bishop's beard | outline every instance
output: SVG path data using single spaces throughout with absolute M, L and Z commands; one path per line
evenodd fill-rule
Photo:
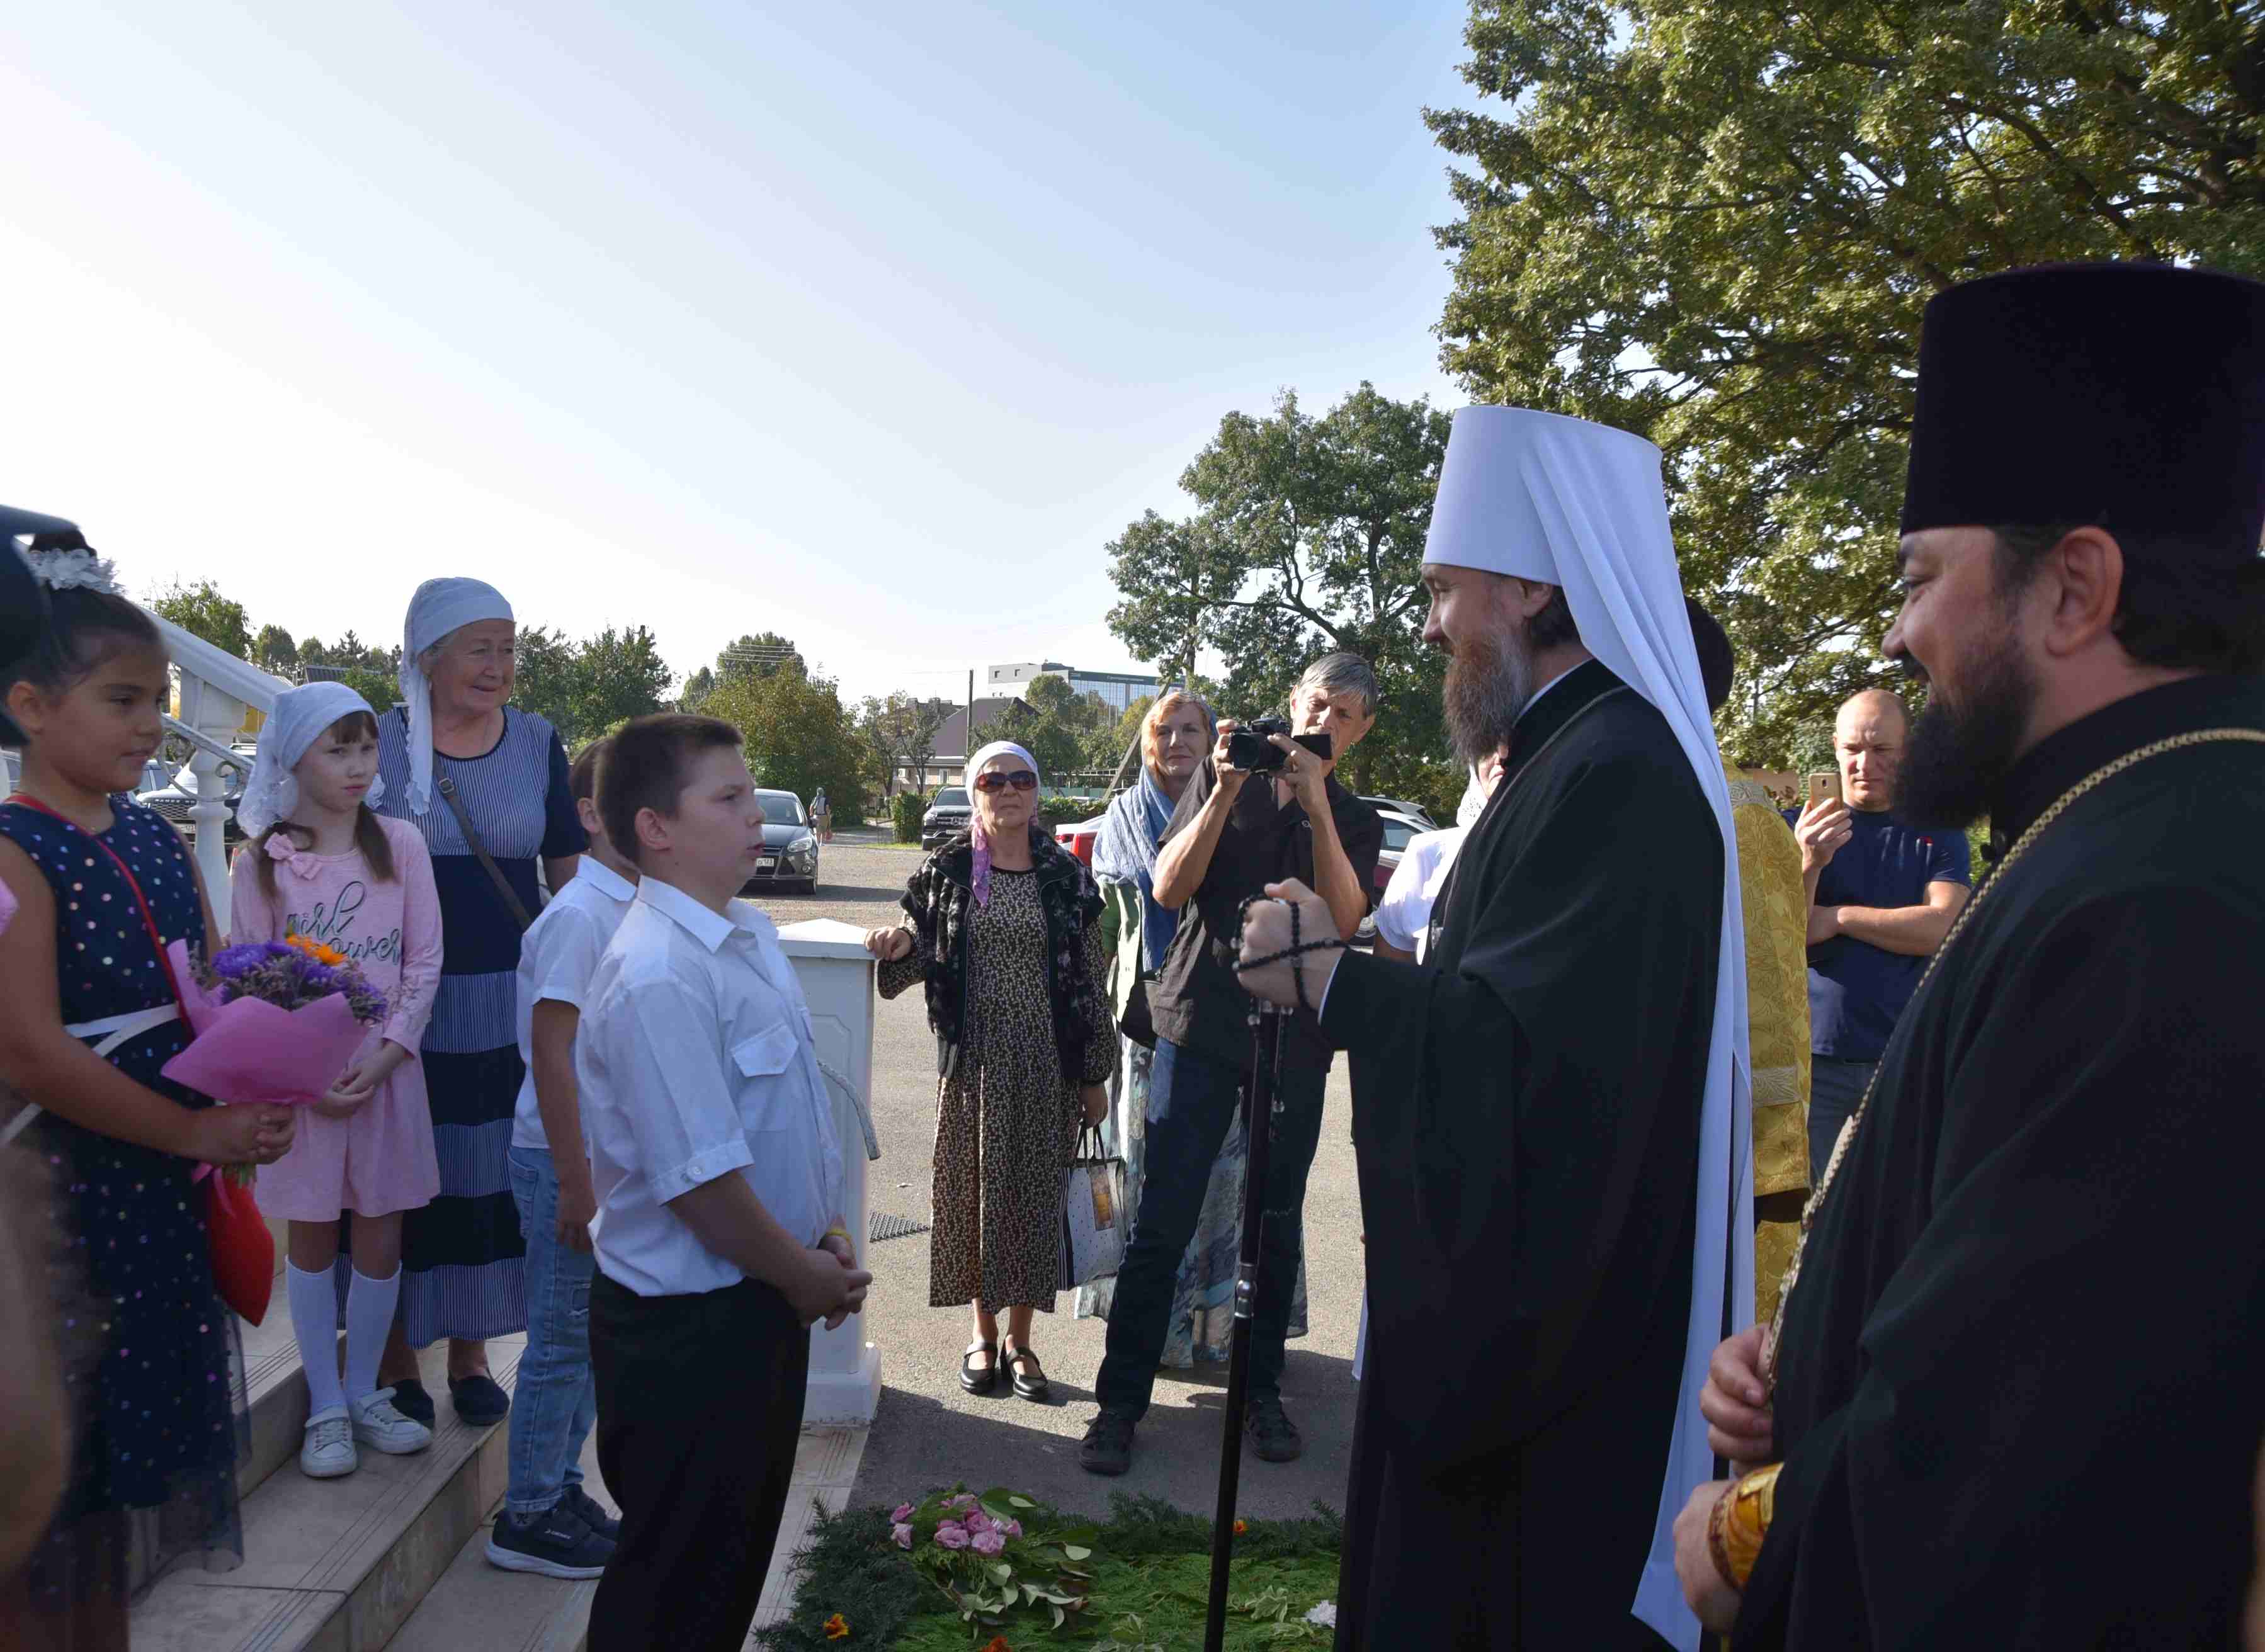
M 1520 623 L 1505 631 L 1473 637 L 1454 646 L 1445 682 L 1443 707 L 1448 731 L 1456 753 L 1468 764 L 1476 764 L 1507 744 L 1513 725 L 1531 699 L 1534 690 L 1533 654 L 1526 628 Z
M 1992 797 L 2018 757 L 2039 690 L 2035 673 L 2015 647 L 2009 630 L 2001 632 L 1964 675 L 1967 682 L 1956 703 L 1937 688 L 1913 728 L 1898 781 L 1895 814 L 1913 829 L 1924 832 L 1963 831 L 1987 813 Z

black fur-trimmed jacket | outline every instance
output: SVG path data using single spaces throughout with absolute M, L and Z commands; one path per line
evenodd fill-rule
M 1096 1030 L 1112 1026 L 1099 983 L 1089 965 L 1089 935 L 1096 927 L 1103 901 L 1089 869 L 1034 825 L 1031 832 L 1033 870 L 1047 927 L 1046 979 L 1057 1047 L 1066 1083 L 1094 1082 L 1096 1064 L 1105 1080 L 1117 1052 L 1096 1050 Z M 916 939 L 915 949 L 902 960 L 881 966 L 878 986 L 883 998 L 894 998 L 917 979 L 923 983 L 929 1023 L 938 1040 L 938 1072 L 947 1078 L 956 1071 L 964 1035 L 968 939 L 973 906 L 972 839 L 962 833 L 943 844 L 914 871 L 900 902 Z

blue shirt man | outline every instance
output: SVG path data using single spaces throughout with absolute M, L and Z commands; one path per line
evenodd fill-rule
M 1810 894 L 1809 983 L 1813 1063 L 1809 1138 L 1812 1187 L 1818 1186 L 1842 1124 L 1862 1100 L 1884 1048 L 1926 968 L 1970 892 L 1970 852 L 1963 834 L 1916 833 L 1891 818 L 1895 780 L 1909 731 L 1909 715 L 1898 697 L 1874 688 L 1852 696 L 1839 710 L 1833 739 L 1842 798 L 1822 798 L 1788 816 L 1802 848 L 1803 877 Z

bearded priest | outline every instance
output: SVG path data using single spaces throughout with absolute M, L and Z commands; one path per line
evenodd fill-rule
M 1725 1456 L 1759 1469 L 1695 1492 L 1681 1523 L 1679 1560 L 1693 1605 L 1739 1648 L 2233 1646 L 2251 1552 L 2250 1469 L 2265 1423 L 2265 1233 L 2255 1188 L 2265 1150 L 2265 286 L 2215 272 L 2135 264 L 2021 270 L 1946 289 L 1925 310 L 1900 549 L 1904 605 L 1883 644 L 1933 685 L 1906 753 L 1898 806 L 1920 830 L 1955 831 L 1987 814 L 1994 866 L 1937 952 L 1814 1193 L 1772 1335 L 1757 1327 L 1722 1347 L 1701 1403 Z
M 1294 884 L 1250 908 L 1243 942 L 1244 986 L 1278 1005 L 1320 1004 L 1323 1035 L 1350 1052 L 1371 1314 L 1338 1606 L 1339 1648 L 1479 1648 L 1566 1652 L 1696 1645 L 1700 1632 L 1675 1583 L 1671 1526 L 1691 1489 L 1714 1474 L 1702 1426 L 1689 1413 L 1723 1327 L 1752 1315 L 1752 1190 L 1741 911 L 1728 797 L 1669 532 L 1658 449 L 1631 433 L 1524 409 L 1470 407 L 1455 417 L 1426 545 L 1427 642 L 1453 650 L 1446 711 L 1467 760 L 1508 747 L 1503 779 L 1469 833 L 1438 905 L 1425 964 L 1415 967 L 1322 946 L 1267 964 L 1308 937 L 1334 937 L 1326 906 Z

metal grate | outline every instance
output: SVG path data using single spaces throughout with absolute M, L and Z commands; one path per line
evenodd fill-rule
M 869 1222 L 869 1244 L 930 1231 L 930 1223 L 906 1218 L 876 1212 L 870 1215 Z

